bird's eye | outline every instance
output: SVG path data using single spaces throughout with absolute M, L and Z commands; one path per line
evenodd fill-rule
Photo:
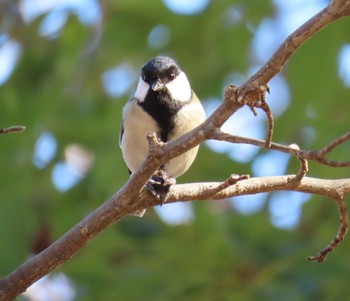
M 149 83 L 153 81 L 154 81 L 155 77 L 153 75 L 147 74 L 143 74 L 142 77 L 143 81 L 147 82 L 145 83 Z
M 175 73 L 170 73 L 169 76 L 168 76 L 170 81 L 174 80 L 175 78 Z

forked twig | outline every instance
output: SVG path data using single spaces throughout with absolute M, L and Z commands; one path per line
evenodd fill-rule
M 225 189 L 236 184 L 240 181 L 245 180 L 250 178 L 250 175 L 246 174 L 244 175 L 240 175 L 232 174 L 234 175 L 230 175 L 230 177 L 226 180 L 218 185 L 211 188 L 208 188 L 207 191 L 211 197 Z
M 113 196 L 79 223 L 70 229 L 61 237 L 40 253 L 30 258 L 14 271 L 0 280 L 0 300 L 11 300 L 24 291 L 34 282 L 71 258 L 92 239 L 113 223 L 130 212 L 130 206 L 140 201 L 139 192 L 146 181 L 156 170 L 160 164 L 177 156 L 192 148 L 207 139 L 225 140 L 238 143 L 245 143 L 249 140 L 251 144 L 264 147 L 265 141 L 249 139 L 244 141 L 241 136 L 237 141 L 237 137 L 229 137 L 213 133 L 215 126 L 218 130 L 231 115 L 241 107 L 247 104 L 248 99 L 244 96 L 248 93 L 253 96 L 259 94 L 259 89 L 265 86 L 276 74 L 280 72 L 288 60 L 295 51 L 316 33 L 331 23 L 345 15 L 350 15 L 350 0 L 331 0 L 330 4 L 301 26 L 284 41 L 268 61 L 252 76 L 238 88 L 230 87 L 231 100 L 225 95 L 225 100 L 203 125 L 183 136 L 169 142 L 162 147 L 154 147 L 156 155 L 149 155 L 141 166 Z M 323 261 L 328 253 L 332 251 L 343 239 L 347 231 L 348 225 L 348 219 L 344 200 L 344 196 L 340 195 L 336 200 L 340 210 L 341 226 L 336 237 L 325 250 L 321 251 L 318 256 L 310 257 L 309 260 Z M 298 157 L 323 163 L 332 166 L 350 166 L 350 162 L 336 162 L 312 157 L 313 153 L 301 151 L 297 151 L 286 146 L 271 143 L 271 148 L 283 151 Z M 255 183 L 251 193 L 261 192 L 267 189 L 268 181 L 264 181 L 258 192 Z M 333 194 L 334 183 L 339 183 L 331 181 L 332 186 L 319 193 L 323 195 Z M 315 192 L 324 189 L 322 184 L 316 188 L 312 185 L 303 192 Z M 284 176 L 278 184 L 274 185 L 271 189 L 286 188 Z M 350 189 L 347 181 L 341 192 Z M 313 182 L 321 183 L 326 180 L 308 179 Z M 295 190 L 303 190 L 302 182 Z M 220 189 L 229 183 L 217 185 Z M 258 100 L 261 98 L 251 97 Z M 8 132 L 4 130 L 0 133 Z
M 337 204 L 339 208 L 340 218 L 340 227 L 336 236 L 328 245 L 327 247 L 320 251 L 318 255 L 314 256 L 310 256 L 306 258 L 310 261 L 324 262 L 326 259 L 328 254 L 331 252 L 343 241 L 346 234 L 348 230 L 348 215 L 347 208 L 345 203 L 345 199 L 343 194 L 339 193 L 337 197 L 334 199 Z
M 328 144 L 323 148 L 318 150 L 302 151 L 301 150 L 302 154 L 303 157 L 307 156 L 311 159 L 313 160 L 332 167 L 350 167 L 350 161 L 340 161 L 330 160 L 326 158 L 326 155 L 333 151 L 335 148 L 344 143 L 350 140 L 350 132 L 347 132 L 347 133 L 335 139 Z
M 270 149 L 276 150 L 309 160 L 311 160 L 328 166 L 335 167 L 350 167 L 350 161 L 341 161 L 329 160 L 325 158 L 322 154 L 322 152 L 325 152 L 324 149 L 328 149 L 328 145 L 324 148 L 320 150 L 296 150 L 295 148 L 277 143 L 271 142 L 271 146 Z M 214 129 L 207 135 L 209 139 L 214 139 L 214 140 L 230 142 L 230 143 L 247 144 L 253 145 L 261 147 L 265 147 L 266 142 L 262 140 L 258 139 L 245 137 L 234 135 L 229 134 L 217 129 Z M 337 146 L 349 140 L 350 132 L 330 142 L 332 145 L 336 144 Z M 345 136 L 348 139 L 344 139 Z
M 323 148 L 318 151 L 319 155 L 324 157 L 324 156 L 332 151 L 338 146 L 347 141 L 350 140 L 350 132 L 347 132 L 347 133 L 337 138 L 330 142 L 327 146 Z

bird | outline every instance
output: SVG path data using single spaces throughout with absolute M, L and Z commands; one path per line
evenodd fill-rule
M 119 139 L 122 155 L 130 174 L 136 171 L 147 156 L 148 150 L 148 142 L 146 138 L 148 133 L 155 133 L 160 141 L 167 142 L 177 138 L 181 136 L 195 128 L 205 121 L 206 117 L 205 111 L 200 101 L 192 89 L 189 81 L 185 73 L 174 59 L 167 56 L 156 56 L 143 65 L 141 69 L 141 73 L 135 93 L 123 108 L 123 116 Z M 176 183 L 176 178 L 184 174 L 192 164 L 197 154 L 199 146 L 195 147 L 165 163 L 154 175 L 148 182 L 146 187 L 150 188 L 153 192 L 161 186 L 165 186 L 165 191 L 172 185 Z M 140 210 L 132 215 L 143 216 L 145 210 Z

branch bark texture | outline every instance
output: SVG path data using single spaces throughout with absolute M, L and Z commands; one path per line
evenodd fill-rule
M 213 114 L 201 125 L 189 133 L 177 139 L 162 145 L 156 140 L 154 135 L 148 136 L 150 146 L 149 155 L 142 165 L 119 190 L 108 200 L 46 249 L 40 253 L 30 258 L 9 275 L 0 280 L 0 300 L 11 300 L 24 291 L 33 283 L 72 257 L 92 239 L 110 225 L 124 216 L 135 211 L 157 205 L 159 201 L 153 200 L 143 188 L 144 184 L 162 164 L 201 143 L 208 139 L 222 140 L 234 143 L 246 143 L 265 147 L 265 141 L 235 136 L 221 132 L 220 128 L 228 118 L 243 106 L 255 101 L 259 102 L 266 91 L 269 80 L 282 70 L 288 59 L 299 47 L 320 30 L 334 21 L 350 14 L 350 0 L 333 0 L 330 4 L 293 33 L 285 40 L 267 63 L 240 87 L 230 86 L 225 89 L 225 97 L 223 102 Z M 338 201 L 340 195 L 345 196 L 350 193 L 350 179 L 317 179 L 304 176 L 308 166 L 304 164 L 297 176 L 291 175 L 255 178 L 248 179 L 244 177 L 235 182 L 230 179 L 223 183 L 199 183 L 176 185 L 171 188 L 167 198 L 167 202 L 177 202 L 181 200 L 191 201 L 196 200 L 221 199 L 239 195 L 250 194 L 280 190 L 290 190 L 323 195 Z M 336 162 L 327 160 L 324 156 L 340 144 L 350 139 L 350 132 L 341 137 L 333 141 L 323 149 L 314 151 L 304 151 L 297 148 L 271 143 L 271 148 L 288 153 L 304 160 L 311 160 L 332 166 L 349 166 L 350 162 Z M 341 205 L 341 211 L 346 212 L 345 207 Z M 346 231 L 343 227 L 341 232 L 345 235 Z

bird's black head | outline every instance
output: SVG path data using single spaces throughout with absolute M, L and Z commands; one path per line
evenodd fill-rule
M 158 123 L 160 130 L 160 136 L 163 141 L 167 141 L 169 133 L 171 132 L 174 126 L 174 119 L 179 110 L 191 102 L 192 90 L 189 82 L 185 73 L 180 69 L 175 60 L 169 57 L 163 56 L 157 56 L 146 63 L 142 68 L 141 75 L 134 97 L 145 112 L 146 112 Z
M 169 57 L 163 56 L 157 56 L 146 63 L 141 70 L 141 75 L 134 96 L 140 102 L 144 102 L 148 96 L 148 101 L 156 99 L 163 99 L 165 97 L 173 101 L 189 102 L 191 98 L 192 91 L 190 84 L 186 75 L 180 68 L 176 62 L 176 61 Z
M 175 60 L 169 57 L 165 56 L 157 56 L 149 61 L 142 67 L 141 74 L 143 80 L 147 83 L 153 88 L 157 88 L 157 82 L 161 82 L 164 85 L 172 81 L 180 74 L 181 70 Z

